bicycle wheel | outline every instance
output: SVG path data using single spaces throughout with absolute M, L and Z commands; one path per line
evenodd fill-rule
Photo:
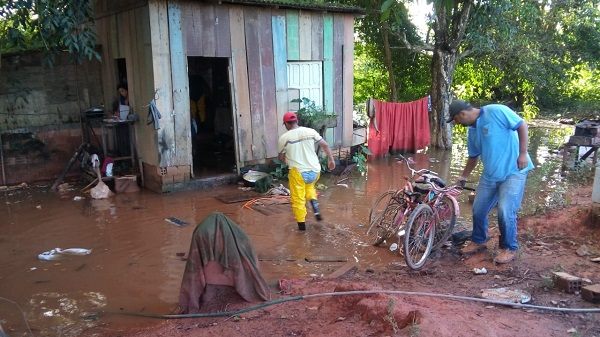
M 436 223 L 435 236 L 433 245 L 432 250 L 435 250 L 439 248 L 446 242 L 453 232 L 456 221 L 455 207 L 453 202 L 450 197 L 444 196 L 437 204 L 434 210 L 436 214 Z
M 366 233 L 371 239 L 374 246 L 379 246 L 388 238 L 393 234 L 394 222 L 399 211 L 404 209 L 398 201 L 393 198 L 397 191 L 390 190 L 382 194 L 374 203 L 371 209 L 369 217 L 369 227 Z
M 434 212 L 428 204 L 419 204 L 411 213 L 406 224 L 405 233 L 405 237 L 403 249 L 406 263 L 412 269 L 420 269 L 424 264 L 431 250 L 435 234 L 434 217 Z

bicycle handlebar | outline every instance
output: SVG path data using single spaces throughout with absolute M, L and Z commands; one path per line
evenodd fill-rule
M 416 175 L 422 176 L 426 174 L 432 174 L 437 176 L 439 174 L 435 172 L 428 169 L 422 169 L 416 170 L 411 167 L 409 163 L 409 160 L 400 154 L 398 154 L 398 161 L 403 161 L 411 172 L 411 178 L 415 176 Z
M 403 161 L 411 172 L 411 178 L 417 175 L 423 177 L 426 175 L 432 175 L 432 177 L 424 177 L 427 179 L 423 181 L 415 181 L 415 183 L 425 183 L 430 185 L 434 190 L 439 192 L 446 191 L 446 192 L 452 189 L 475 191 L 475 189 L 470 187 L 466 187 L 465 184 L 466 181 L 461 181 L 460 185 L 442 187 L 433 182 L 431 178 L 436 178 L 440 179 L 437 173 L 428 169 L 422 169 L 416 170 L 411 167 L 408 159 L 400 154 L 398 154 L 398 161 Z

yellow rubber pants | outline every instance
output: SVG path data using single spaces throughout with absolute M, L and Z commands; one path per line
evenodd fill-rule
M 289 180 L 290 198 L 295 219 L 299 222 L 305 222 L 305 218 L 307 213 L 306 204 L 306 200 L 317 199 L 317 195 L 315 187 L 316 182 L 319 181 L 320 173 L 317 174 L 317 179 L 313 182 L 309 184 L 305 183 L 300 173 L 296 168 L 292 168 L 289 172 Z

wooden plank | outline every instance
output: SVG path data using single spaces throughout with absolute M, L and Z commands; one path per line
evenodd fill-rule
M 140 36 L 143 41 L 143 46 L 140 46 L 140 59 L 143 60 L 143 78 L 142 82 L 143 86 L 141 94 L 144 98 L 138 103 L 143 105 L 138 111 L 140 118 L 140 122 L 135 124 L 137 153 L 140 161 L 154 165 L 158 165 L 158 145 L 157 134 L 153 127 L 147 124 L 148 120 L 148 104 L 154 97 L 155 88 L 154 83 L 152 41 L 149 12 L 148 6 L 138 9 L 141 14 L 135 17 L 143 21 L 143 29 Z
M 333 256 L 310 256 L 305 258 L 305 261 L 310 262 L 347 262 L 348 258 L 347 257 Z
M 244 13 L 242 7 L 236 6 L 232 6 L 229 11 L 230 17 L 230 31 L 236 33 L 231 35 L 231 41 L 232 53 L 231 64 L 232 68 L 233 108 L 235 115 L 235 122 L 237 125 L 237 141 L 239 162 L 245 162 L 251 160 L 252 156 L 252 138 L 249 90 L 248 85 L 248 76 L 247 69 L 244 21 Z
M 272 17 L 270 9 L 259 11 L 258 31 L 260 32 L 259 39 L 259 43 L 262 83 L 262 92 L 264 123 L 263 124 L 266 144 L 265 148 L 266 154 L 266 158 L 270 158 L 277 157 L 278 153 L 278 134 L 272 131 L 277 129 L 278 124 L 282 124 L 278 118 L 276 107 L 276 93 L 274 61 L 273 34 L 271 21 Z
M 224 6 L 216 6 L 215 11 L 215 15 L 216 21 L 215 20 L 216 41 L 216 57 L 231 57 L 231 35 L 229 17 L 229 12 L 228 7 Z
M 173 92 L 174 99 L 173 102 L 173 120 L 174 144 L 175 146 L 172 161 L 170 166 L 186 165 L 190 165 L 192 161 L 191 152 L 191 129 L 189 110 L 190 112 L 189 99 L 189 87 L 187 69 L 187 59 L 185 51 L 181 22 L 181 9 L 178 2 L 168 2 L 169 32 L 169 39 Z
M 342 14 L 334 14 L 333 37 L 333 84 L 341 84 L 334 87 L 334 98 L 333 100 L 335 113 L 340 116 L 337 126 L 333 129 L 335 138 L 334 143 L 329 145 L 336 147 L 341 146 L 343 139 L 343 108 L 344 110 L 343 101 L 343 52 L 342 52 L 344 40 L 344 18 Z
M 109 29 L 108 27 L 111 50 L 111 60 L 115 59 L 120 57 L 119 48 L 119 31 L 117 21 L 118 23 L 118 19 L 116 15 L 110 17 L 109 22 Z
M 340 278 L 351 272 L 353 272 L 353 273 L 358 271 L 358 266 L 356 262 L 352 261 L 345 264 L 341 267 L 329 275 L 328 274 L 327 278 L 332 279 Z
M 207 5 L 203 4 L 201 8 L 201 14 L 202 30 L 199 32 L 202 37 L 202 56 L 209 57 L 216 57 L 216 44 L 215 21 L 215 16 L 214 5 L 211 4 Z
M 312 27 L 311 23 L 312 17 L 311 12 L 305 11 L 300 11 L 298 20 L 299 32 L 299 56 L 300 60 L 308 61 L 311 60 L 312 50 L 311 51 L 312 43 Z
M 287 45 L 287 50 L 288 54 L 287 59 L 290 61 L 295 61 L 299 60 L 299 21 L 298 12 L 294 10 L 290 10 L 286 12 Z
M 174 166 L 173 161 L 175 148 L 175 144 L 173 122 L 173 104 L 170 57 L 169 40 L 168 13 L 166 3 L 161 0 L 149 0 L 150 28 L 152 38 L 153 72 L 154 76 L 156 105 L 162 116 L 158 122 L 160 129 L 157 131 L 158 135 L 158 166 L 163 167 Z
M 273 45 L 274 62 L 275 84 L 277 119 L 277 123 L 278 137 L 287 131 L 282 123 L 283 116 L 287 111 L 289 102 L 288 101 L 288 94 L 287 87 L 288 83 L 287 74 L 287 58 L 285 22 L 285 12 L 279 11 L 272 16 Z
M 262 74 L 260 57 L 261 53 L 259 43 L 259 34 L 260 36 L 258 21 L 258 8 L 245 8 L 244 15 L 246 42 L 248 69 L 248 76 L 250 99 L 252 145 L 252 159 L 263 159 L 266 155 L 266 142 L 264 110 L 262 95 Z
M 343 117 L 339 120 L 343 125 L 342 146 L 347 147 L 352 146 L 353 134 L 353 79 L 354 34 L 354 15 L 344 14 L 344 29 L 343 62 Z
M 197 56 L 201 55 L 201 48 L 202 46 L 200 33 L 199 32 L 201 23 L 200 20 L 199 6 L 195 3 L 189 2 L 184 2 L 181 7 L 182 17 L 182 29 L 185 33 L 185 37 L 187 53 L 188 56 Z
M 139 73 L 139 59 L 137 53 L 137 46 L 139 42 L 137 38 L 136 19 L 134 11 L 128 11 L 127 14 L 128 18 L 127 25 L 127 33 L 130 37 L 130 43 L 126 45 L 126 49 L 125 53 L 126 59 L 126 65 L 128 81 L 128 94 L 130 105 L 132 112 L 136 112 L 138 104 L 137 103 L 137 93 L 140 92 Z
M 337 113 L 334 109 L 334 75 L 333 52 L 334 43 L 333 40 L 333 14 L 325 14 L 323 20 L 324 20 L 323 25 L 323 89 L 324 103 L 323 105 L 326 110 Z
M 102 84 L 105 109 L 111 109 L 112 101 L 114 93 L 113 83 L 115 83 L 115 73 L 113 68 L 114 64 L 111 54 L 112 45 L 109 37 L 110 33 L 109 31 L 110 25 L 110 18 L 106 17 L 96 21 L 98 35 L 102 49 L 101 51 L 102 61 L 101 65 L 102 69 Z
M 117 34 L 118 47 L 117 52 L 118 50 L 118 58 L 126 58 L 126 47 L 130 45 L 131 41 L 130 40 L 131 38 L 129 34 L 129 20 L 127 12 L 122 12 L 117 14 L 117 18 L 116 22 L 118 35 Z
M 323 61 L 323 39 L 324 35 L 323 22 L 323 14 L 320 12 L 313 12 L 312 16 L 311 31 L 312 29 L 311 37 L 312 35 L 311 56 L 311 60 L 316 61 Z

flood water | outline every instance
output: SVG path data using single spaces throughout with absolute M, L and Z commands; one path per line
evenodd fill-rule
M 402 263 L 401 258 L 384 247 L 374 248 L 367 241 L 365 233 L 371 203 L 383 192 L 403 186 L 408 171 L 391 156 L 368 163 L 368 171 L 363 175 L 355 173 L 345 187 L 332 185 L 335 177 L 324 175 L 319 182 L 329 187 L 318 197 L 325 220 L 319 223 L 307 216 L 307 232 L 298 232 L 291 210 L 268 215 L 242 207 L 244 203 L 224 203 L 214 196 L 238 191 L 236 185 L 209 190 L 160 195 L 149 191 L 116 195 L 110 199 L 92 200 L 80 192 L 81 186 L 75 186 L 65 195 L 46 191 L 52 183 L 2 192 L 3 204 L 0 208 L 0 324 L 10 336 L 31 336 L 29 329 L 37 336 L 77 336 L 94 326 L 116 334 L 125 326 L 146 326 L 148 319 L 112 314 L 122 312 L 169 314 L 177 308 L 178 294 L 185 263 L 180 255 L 188 252 L 192 234 L 197 224 L 213 211 L 222 212 L 243 228 L 255 245 L 263 276 L 270 283 L 279 279 L 327 275 L 344 264 L 306 262 L 306 257 L 337 257 L 358 263 L 361 269 L 371 268 L 377 270 Z M 452 151 L 427 150 L 423 153 L 411 154 L 417 162 L 415 168 L 428 167 L 450 182 L 460 175 L 466 158 L 464 143 L 457 141 Z M 572 132 L 568 129 L 530 128 L 530 153 L 537 165 L 550 160 L 560 161 L 556 151 Z M 38 254 L 57 248 L 91 248 L 91 254 L 83 256 L 64 256 L 61 260 L 45 261 L 38 259 Z M 464 192 L 459 198 L 461 214 L 458 220 L 461 226 L 469 228 L 471 208 Z M 528 184 L 524 206 L 539 203 L 540 184 Z M 536 170 L 529 175 L 548 174 L 538 181 L 550 182 L 556 175 L 556 171 Z M 169 217 L 176 217 L 190 224 L 186 226 L 177 226 L 164 220 Z M 472 177 L 476 183 L 478 171 Z

